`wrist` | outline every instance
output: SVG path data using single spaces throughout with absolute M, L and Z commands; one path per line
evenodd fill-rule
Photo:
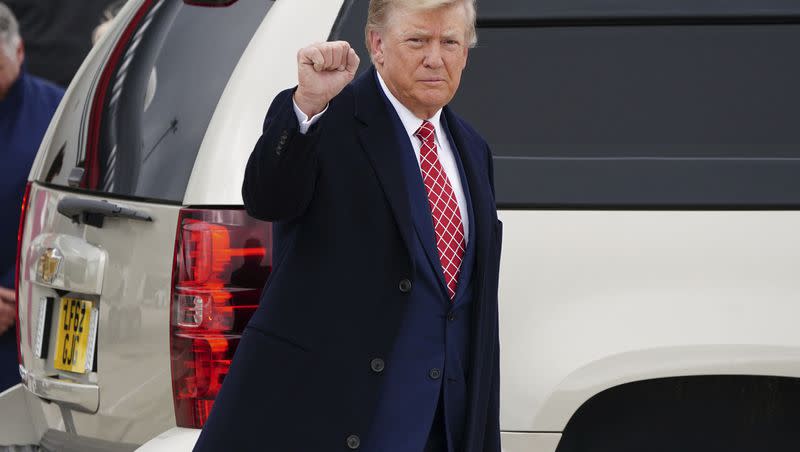
M 309 118 L 311 118 L 324 111 L 327 106 L 328 102 L 321 102 L 317 100 L 310 99 L 298 90 L 294 95 L 294 101 L 303 113 Z

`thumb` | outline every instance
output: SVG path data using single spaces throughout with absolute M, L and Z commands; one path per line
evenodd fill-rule
M 355 50 L 351 48 L 350 49 L 347 56 L 346 71 L 354 75 L 360 63 L 360 60 Z
M 15 294 L 14 290 L 13 290 L 0 286 L 0 301 L 5 303 L 9 303 L 11 304 L 15 303 Z

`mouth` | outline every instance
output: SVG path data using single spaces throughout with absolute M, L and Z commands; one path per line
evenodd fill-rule
M 442 79 L 424 79 L 419 81 L 421 82 L 421 83 L 429 85 L 433 85 L 444 84 L 446 80 Z

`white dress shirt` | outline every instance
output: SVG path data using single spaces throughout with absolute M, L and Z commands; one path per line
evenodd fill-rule
M 468 241 L 469 233 L 469 219 L 465 194 L 457 164 L 450 141 L 445 133 L 441 123 L 441 117 L 442 109 L 426 120 L 433 124 L 436 132 L 435 140 L 437 147 L 439 159 L 454 191 L 461 215 L 465 241 Z M 386 85 L 379 73 L 378 80 L 383 91 L 399 116 L 414 151 L 418 165 L 420 165 L 422 141 L 414 135 L 424 121 L 418 118 L 393 95 Z M 300 132 L 305 134 L 312 125 L 316 123 L 327 110 L 327 108 L 310 119 L 294 102 L 294 109 L 300 124 Z M 419 171 L 422 175 L 421 165 Z

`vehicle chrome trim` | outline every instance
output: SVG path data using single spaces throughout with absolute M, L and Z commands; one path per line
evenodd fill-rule
M 37 320 L 37 326 L 34 347 L 34 353 L 37 358 L 44 359 L 44 340 L 45 332 L 49 319 L 48 312 L 53 308 L 50 308 L 51 300 L 55 299 L 52 297 L 43 297 L 45 296 L 39 298 L 39 308 Z
M 63 258 L 63 255 L 58 248 L 47 248 L 41 253 L 36 261 L 36 271 L 35 273 L 36 281 L 46 284 L 52 284 L 56 276 L 61 275 Z
M 36 376 L 29 372 L 21 365 L 19 365 L 19 370 L 22 383 L 29 391 L 41 398 L 55 402 L 80 412 L 91 413 L 97 412 L 99 407 L 99 386 L 91 384 L 81 384 L 45 377 Z
M 99 314 L 99 309 L 95 307 L 91 309 L 90 329 L 88 338 L 86 355 L 85 372 L 88 373 L 92 371 L 94 364 L 96 345 Z
M 33 238 L 29 247 L 26 261 L 31 265 L 30 274 L 35 275 L 35 283 L 39 285 L 57 289 L 85 294 L 100 295 L 107 261 L 107 253 L 102 249 L 89 243 L 82 238 L 63 234 L 47 233 Z

